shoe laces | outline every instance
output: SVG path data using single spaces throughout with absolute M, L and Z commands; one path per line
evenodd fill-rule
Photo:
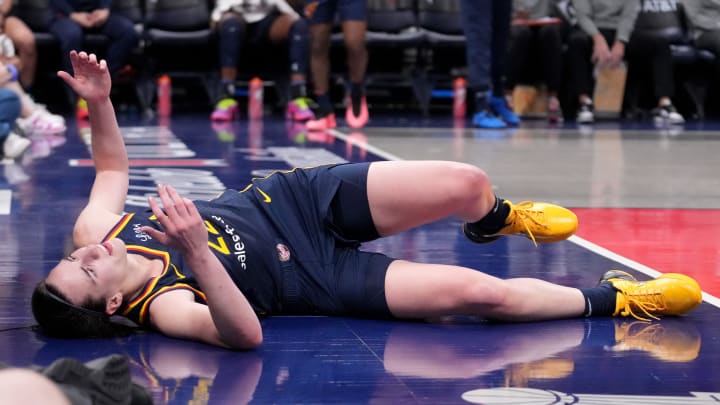
M 661 325 L 657 323 L 648 325 L 647 322 L 634 321 L 627 326 L 626 336 L 621 340 L 639 340 L 656 343 L 660 338 L 664 330 Z
M 618 291 L 625 297 L 625 306 L 619 314 L 623 316 L 630 316 L 641 321 L 651 322 L 651 319 L 659 320 L 660 318 L 652 313 L 656 311 L 664 310 L 666 306 L 662 292 L 656 289 L 649 287 L 644 283 L 640 283 L 634 286 L 632 292 L 627 292 L 622 290 Z M 633 311 L 632 307 L 639 309 L 642 314 L 637 314 Z
M 524 233 L 530 238 L 536 247 L 538 246 L 529 224 L 532 224 L 543 228 L 547 228 L 544 219 L 544 213 L 542 210 L 534 209 L 534 202 L 527 202 L 522 202 L 516 205 L 513 205 L 514 217 L 512 221 L 515 224 L 519 223 L 525 231 Z
M 230 98 L 224 98 L 217 103 L 216 109 L 223 110 L 229 109 L 234 107 L 237 103 L 234 99 Z

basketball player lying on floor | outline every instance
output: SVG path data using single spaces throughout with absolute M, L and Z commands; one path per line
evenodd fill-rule
M 73 238 L 78 249 L 60 261 L 33 293 L 31 309 L 46 334 L 61 337 L 104 337 L 117 331 L 109 315 L 121 315 L 142 326 L 174 337 L 192 339 L 235 349 L 253 349 L 263 342 L 259 317 L 283 314 L 314 314 L 403 319 L 420 319 L 454 315 L 469 315 L 504 321 L 534 321 L 583 316 L 633 316 L 645 318 L 686 313 L 701 303 L 701 289 L 692 278 L 672 273 L 641 283 L 623 271 L 609 271 L 596 287 L 577 289 L 528 278 L 502 280 L 473 269 L 450 265 L 415 263 L 359 250 L 359 243 L 398 233 L 452 215 L 464 220 L 463 233 L 472 241 L 484 244 L 504 235 L 520 234 L 540 243 L 564 240 L 575 232 L 578 220 L 570 210 L 551 204 L 528 201 L 516 205 L 496 197 L 486 174 L 476 167 L 456 162 L 408 161 L 334 165 L 280 172 L 255 180 L 242 191 L 228 190 L 211 201 L 189 201 L 168 185 L 157 186 L 160 203 L 150 196 L 151 212 L 123 213 L 129 182 L 128 157 L 109 96 L 111 82 L 106 63 L 92 54 L 71 52 L 74 75 L 58 73 L 88 103 L 96 174 L 87 205 L 74 223 Z

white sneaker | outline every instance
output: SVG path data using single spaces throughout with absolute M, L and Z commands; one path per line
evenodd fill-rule
M 35 105 L 37 110 L 48 120 L 63 126 L 67 125 L 65 119 L 62 115 L 52 113 L 48 110 L 44 104 L 40 104 L 36 103 Z
M 52 114 L 43 109 L 36 108 L 31 115 L 25 118 L 18 118 L 16 122 L 20 130 L 28 137 L 39 135 L 57 134 L 66 131 L 66 126 L 61 116 L 58 120 L 59 116 Z
M 31 106 L 33 111 L 39 111 L 40 114 L 46 115 L 50 116 L 47 118 L 52 121 L 60 123 L 63 125 L 67 124 L 63 116 L 49 112 L 46 105 L 41 103 L 37 103 L 30 94 L 25 94 L 26 99 Z
M 579 124 L 588 124 L 594 122 L 594 110 L 592 102 L 586 102 L 581 102 L 580 106 L 577 113 L 576 122 Z
M 654 118 L 656 122 L 667 123 L 673 125 L 680 125 L 685 123 L 685 119 L 675 108 L 672 104 L 668 104 L 656 108 L 653 111 Z
M 31 143 L 29 139 L 22 137 L 11 131 L 3 143 L 3 153 L 6 158 L 14 159 L 19 157 L 30 147 Z
M 30 176 L 25 172 L 21 165 L 13 161 L 12 161 L 3 165 L 3 173 L 8 183 L 12 185 L 15 185 L 23 183 L 29 180 Z

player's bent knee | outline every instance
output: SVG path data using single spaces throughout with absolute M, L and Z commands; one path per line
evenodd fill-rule
M 511 306 L 511 294 L 506 282 L 499 280 L 496 282 L 488 283 L 482 280 L 467 283 L 459 298 L 462 300 L 462 306 L 470 310 L 470 314 L 479 315 L 490 315 L 498 312 L 502 312 Z
M 492 187 L 488 176 L 484 171 L 477 167 L 472 165 L 461 163 L 450 163 L 448 180 L 455 185 L 454 189 L 463 197 L 467 199 L 473 203 Z

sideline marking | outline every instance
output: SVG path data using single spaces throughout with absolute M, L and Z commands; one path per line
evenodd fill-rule
M 0 192 L 0 215 L 9 215 L 11 209 L 12 195 L 12 191 L 7 189 L 2 189 Z
M 625 266 L 654 278 L 663 274 L 663 273 L 642 264 L 633 260 L 620 255 L 613 252 L 596 244 L 574 235 L 567 240 L 594 253 L 620 263 Z M 720 308 L 720 299 L 708 293 L 703 292 L 703 300 L 708 303 Z
M 654 278 L 663 274 L 663 273 L 630 259 L 620 255 L 591 242 L 574 235 L 567 240 L 596 254 L 617 262 L 625 266 Z M 362 146 L 370 152 L 386 160 L 401 161 L 404 159 L 375 147 L 368 142 Z M 349 138 L 346 134 L 335 129 L 327 130 L 327 132 L 346 143 L 353 143 L 353 140 Z M 703 300 L 708 303 L 720 309 L 720 299 L 710 294 L 703 291 Z
M 366 150 L 386 160 L 397 161 L 401 161 L 405 159 L 403 159 L 388 152 L 382 150 L 368 143 L 362 145 Z M 326 132 L 348 144 L 357 144 L 345 134 L 335 129 L 331 129 Z

